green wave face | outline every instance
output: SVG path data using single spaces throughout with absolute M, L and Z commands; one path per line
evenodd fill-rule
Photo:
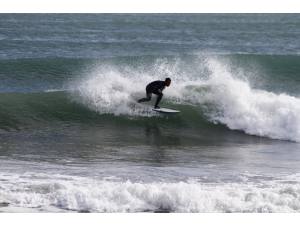
M 1 93 L 0 106 L 1 110 L 0 129 L 5 130 L 14 130 L 31 129 L 35 127 L 68 125 L 77 124 L 89 124 L 89 126 L 99 126 L 103 124 L 114 129 L 119 126 L 126 128 L 144 126 L 150 123 L 168 127 L 176 132 L 183 127 L 190 130 L 196 137 L 202 128 L 227 132 L 234 130 L 253 135 L 278 139 L 285 139 L 295 141 L 299 141 L 298 132 L 298 92 L 299 80 L 297 75 L 300 71 L 298 63 L 300 56 L 282 55 L 228 55 L 198 54 L 196 55 L 166 56 L 120 57 L 97 59 L 76 59 L 68 58 L 1 60 L 1 78 L 4 82 L 0 86 Z M 154 104 L 155 98 L 147 105 L 137 105 L 135 101 L 145 95 L 145 86 L 151 81 L 165 78 L 172 77 L 172 85 L 164 91 L 162 106 L 181 110 L 181 114 L 171 118 L 167 118 L 151 111 L 151 104 Z

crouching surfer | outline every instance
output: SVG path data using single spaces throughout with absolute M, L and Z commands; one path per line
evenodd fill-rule
M 149 101 L 151 100 L 152 94 L 158 95 L 157 96 L 156 102 L 154 107 L 155 109 L 159 109 L 160 108 L 158 105 L 161 100 L 163 96 L 162 90 L 163 91 L 167 85 L 168 88 L 169 87 L 171 83 L 171 79 L 170 78 L 166 78 L 165 81 L 159 81 L 161 80 L 154 81 L 150 83 L 146 86 L 146 98 L 139 99 L 138 101 L 139 103 Z

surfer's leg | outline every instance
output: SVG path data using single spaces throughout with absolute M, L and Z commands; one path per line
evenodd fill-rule
M 139 103 L 144 102 L 152 100 L 151 99 L 152 94 L 150 93 L 146 93 L 146 96 L 148 97 L 144 98 L 138 100 Z
M 158 108 L 158 105 L 161 100 L 163 96 L 163 94 L 162 93 L 158 93 L 157 96 L 156 102 L 154 108 Z

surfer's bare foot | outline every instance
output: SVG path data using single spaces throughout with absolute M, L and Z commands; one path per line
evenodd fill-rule
M 160 107 L 158 106 L 153 107 L 156 109 L 160 109 Z

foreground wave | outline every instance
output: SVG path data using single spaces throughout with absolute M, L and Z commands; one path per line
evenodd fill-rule
M 54 211 L 105 212 L 143 212 L 147 211 L 156 212 L 300 212 L 300 199 L 299 201 L 300 190 L 299 175 L 295 175 L 257 182 L 251 182 L 251 176 L 247 176 L 243 175 L 244 182 L 240 183 L 202 183 L 196 180 L 175 183 L 161 182 L 155 182 L 149 183 L 125 181 L 115 181 L 107 179 L 97 180 L 88 178 L 60 175 L 52 175 L 33 173 L 19 174 L 1 173 L 0 197 L 1 201 L 0 211 L 9 212 L 30 209 L 34 211 Z

